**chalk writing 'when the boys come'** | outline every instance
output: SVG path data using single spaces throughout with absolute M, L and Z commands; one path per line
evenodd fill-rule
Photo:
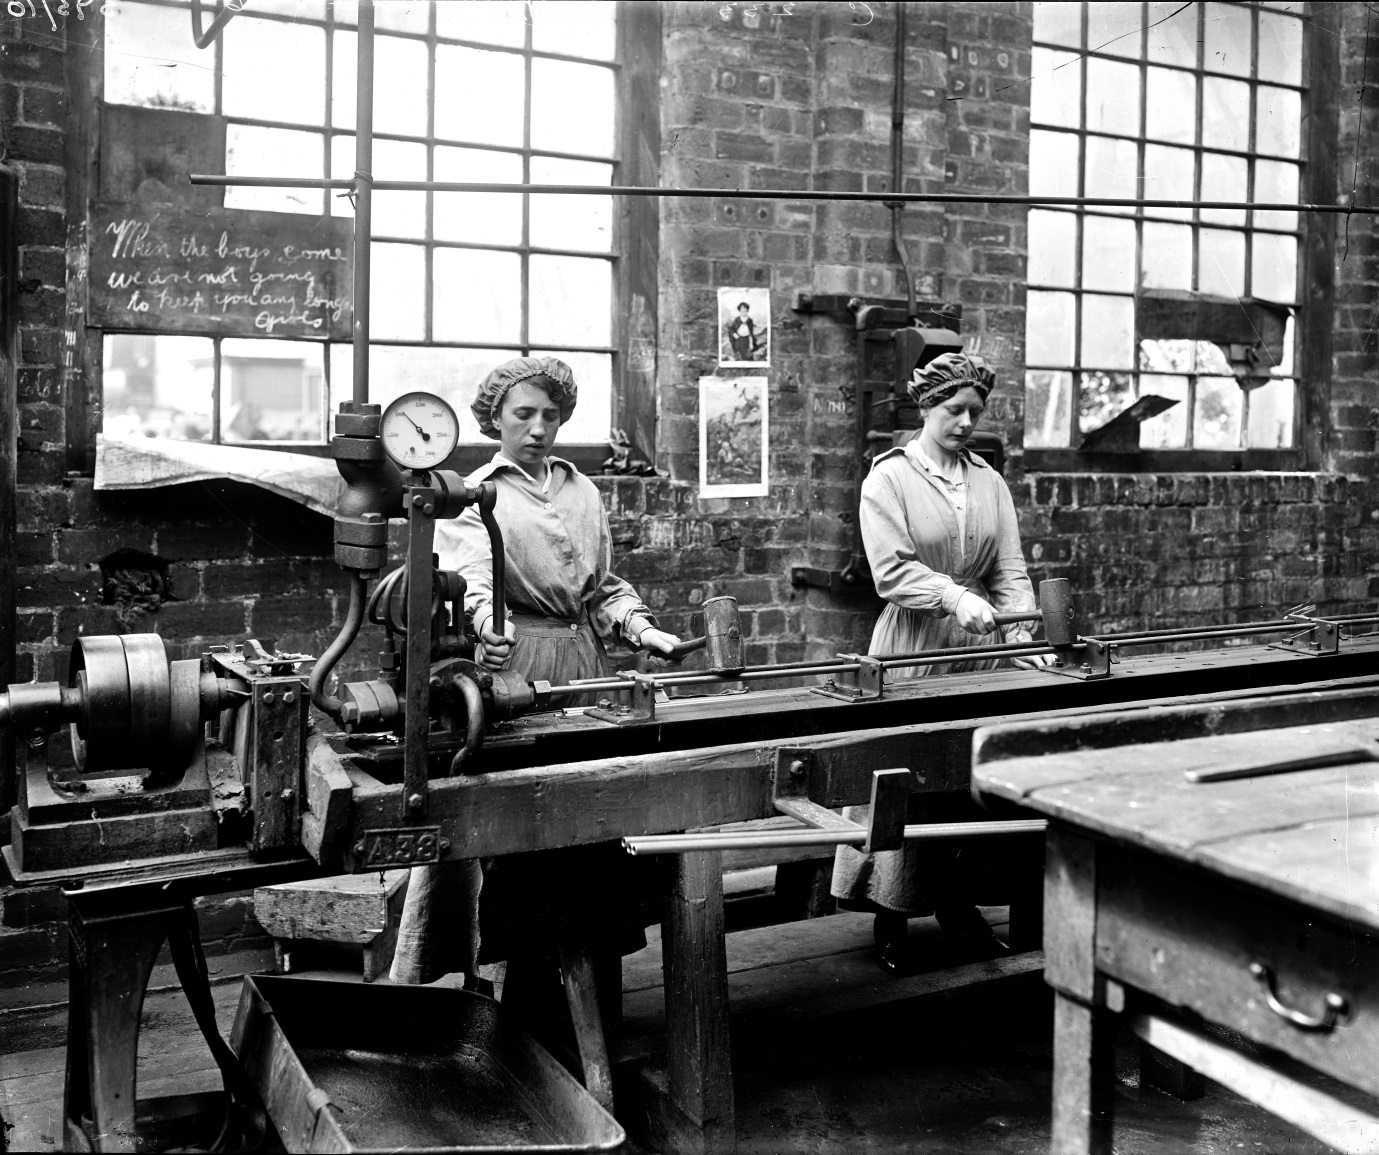
M 322 269 L 341 272 L 337 282 L 348 283 L 349 254 L 344 248 L 234 241 L 226 229 L 210 240 L 195 232 L 155 233 L 149 220 L 116 217 L 106 225 L 106 288 L 117 293 L 124 313 L 137 322 L 144 313 L 150 323 L 176 317 L 241 319 L 251 321 L 253 330 L 266 335 L 325 335 L 349 307 L 349 297 L 321 283 Z M 338 278 L 327 273 L 332 286 Z

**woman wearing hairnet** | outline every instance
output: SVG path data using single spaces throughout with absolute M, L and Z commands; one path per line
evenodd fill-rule
M 555 357 L 523 357 L 504 362 L 485 377 L 470 408 L 482 432 L 501 444 L 491 461 L 465 479 L 471 486 L 491 480 L 498 490 L 494 513 L 504 539 L 506 623 L 501 634 L 492 627 L 492 558 L 489 538 L 476 507 L 436 526 L 436 546 L 442 568 L 461 572 L 467 583 L 465 607 L 480 643 L 475 659 L 490 669 L 511 668 L 527 679 L 561 684 L 611 673 L 604 645 L 609 642 L 668 653 L 679 638 L 662 631 L 632 586 L 612 573 L 612 540 L 598 489 L 574 465 L 552 453 L 560 428 L 574 412 L 578 391 L 571 369 Z M 476 974 L 479 946 L 478 896 L 482 885 L 484 958 L 503 958 L 514 945 L 545 947 L 561 911 L 540 909 L 556 875 L 577 876 L 595 912 L 639 905 L 643 896 L 630 894 L 631 860 L 615 843 L 494 860 L 481 880 L 477 864 L 413 869 L 392 970 L 394 982 L 427 982 L 453 971 Z M 640 936 L 640 928 L 616 919 L 600 936 L 612 940 Z M 592 705 L 597 695 L 573 695 L 558 703 L 564 706 Z
M 879 655 L 988 644 L 997 627 L 992 613 L 1034 611 L 1036 605 L 1021 549 L 1014 505 L 1003 477 L 965 447 L 995 384 L 995 376 L 980 357 L 948 352 L 916 372 L 908 390 L 924 421 L 921 433 L 906 444 L 877 457 L 861 489 L 860 526 L 877 593 L 888 602 L 874 629 L 868 653 Z M 901 850 L 867 855 L 850 847 L 838 847 L 831 891 L 845 907 L 875 911 L 878 960 L 889 970 L 902 970 L 907 918 L 936 913 L 945 933 L 971 940 L 993 952 L 998 947 L 971 899 L 972 882 L 965 863 L 960 870 L 951 852 L 910 842 Z M 940 665 L 897 668 L 889 676 L 903 678 L 995 668 L 997 658 Z M 1005 627 L 1006 642 L 1030 641 L 1025 623 Z M 1023 667 L 1046 664 L 1047 657 L 1014 660 Z M 850 809 L 849 817 L 866 822 L 867 807 Z

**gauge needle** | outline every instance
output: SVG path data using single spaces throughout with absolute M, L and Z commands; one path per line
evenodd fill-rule
M 410 416 L 404 412 L 402 415 L 411 423 L 424 441 L 429 441 L 431 438 Z

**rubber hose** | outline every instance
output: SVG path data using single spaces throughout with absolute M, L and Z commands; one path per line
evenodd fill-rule
M 356 573 L 352 573 L 349 605 L 345 621 L 339 634 L 315 664 L 309 678 L 309 692 L 312 703 L 319 710 L 338 720 L 343 703 L 340 698 L 325 693 L 325 685 L 330 672 L 355 641 L 361 629 L 364 617 L 366 579 Z

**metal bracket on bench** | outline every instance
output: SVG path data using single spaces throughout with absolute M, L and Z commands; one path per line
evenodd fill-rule
M 648 723 L 656 721 L 655 702 L 656 683 L 653 678 L 644 674 L 633 674 L 628 678 L 630 685 L 629 702 L 625 704 L 601 706 L 586 710 L 585 716 L 620 726 Z
M 1269 647 L 1309 656 L 1324 656 L 1338 653 L 1340 644 L 1340 623 L 1314 619 L 1308 627 L 1280 642 L 1272 643 Z
M 857 654 L 838 654 L 841 660 L 858 663 L 858 669 L 831 677 L 825 685 L 811 688 L 812 693 L 847 701 L 874 700 L 883 697 L 885 669 L 879 658 Z
M 1110 667 L 1114 659 L 1114 644 L 1092 638 L 1081 638 L 1065 650 L 1061 648 L 1056 655 L 1057 665 L 1041 667 L 1048 673 L 1085 680 L 1100 680 L 1110 676 Z

